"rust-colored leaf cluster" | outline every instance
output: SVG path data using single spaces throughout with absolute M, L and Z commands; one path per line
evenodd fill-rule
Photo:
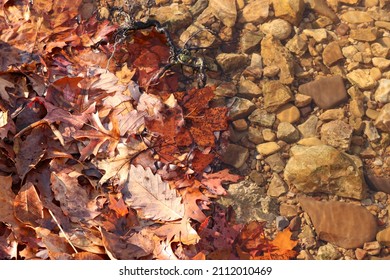
M 78 8 L 81 1 L 3 0 L 0 14 L 0 259 L 191 259 L 254 258 L 261 256 L 292 256 L 294 241 L 288 242 L 289 236 L 277 237 L 268 247 L 256 235 L 262 229 L 230 223 L 227 212 L 214 206 L 213 199 L 226 194 L 223 182 L 237 182 L 241 177 L 226 170 L 214 170 L 214 163 L 219 160 L 217 153 L 221 140 L 218 133 L 228 128 L 227 109 L 223 107 L 209 107 L 214 95 L 213 87 L 178 91 L 178 74 L 167 73 L 155 84 L 149 83 L 168 61 L 169 49 L 163 35 L 153 30 L 133 31 L 126 40 L 116 41 L 115 31 L 119 28 L 107 21 L 100 21 L 94 16 L 87 20 L 77 21 Z

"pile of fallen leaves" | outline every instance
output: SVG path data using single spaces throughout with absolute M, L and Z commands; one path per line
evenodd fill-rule
M 0 259 L 289 259 L 295 256 L 296 241 L 290 241 L 290 231 L 281 232 L 272 242 L 265 236 L 262 223 L 254 222 L 247 225 L 237 225 L 228 217 L 230 209 L 221 209 L 213 200 L 226 193 L 223 182 L 237 182 L 241 177 L 230 173 L 227 169 L 217 170 L 218 154 L 224 138 L 222 132 L 228 128 L 227 107 L 209 107 L 214 96 L 213 87 L 178 91 L 178 73 L 167 73 L 155 85 L 149 82 L 168 61 L 170 53 L 165 37 L 153 30 L 134 31 L 122 42 L 115 41 L 115 32 L 119 27 L 107 21 L 100 21 L 94 16 L 87 20 L 79 21 L 78 10 L 81 0 L 68 1 L 46 0 L 2 0 L 0 6 Z

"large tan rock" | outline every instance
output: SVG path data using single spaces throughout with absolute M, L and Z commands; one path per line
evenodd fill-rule
M 314 193 L 318 192 L 325 193 L 358 199 L 365 198 L 367 187 L 363 177 L 362 168 L 362 162 L 356 157 L 349 156 L 333 147 L 327 145 L 307 146 L 298 145 L 291 148 L 291 156 L 285 168 L 284 177 L 288 183 L 295 186 L 300 192 L 307 193 Z
M 365 242 L 374 241 L 378 229 L 376 219 L 368 210 L 361 206 L 349 203 L 332 201 L 330 202 L 326 202 L 318 201 L 312 198 L 306 197 L 300 197 L 298 200 L 304 210 L 309 216 L 313 224 L 318 237 L 323 240 L 346 249 L 362 247 Z

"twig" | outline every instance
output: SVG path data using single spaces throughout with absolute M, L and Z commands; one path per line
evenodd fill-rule
M 67 235 L 64 231 L 56 218 L 50 209 L 48 209 L 49 212 L 53 219 L 56 223 L 58 226 L 60 230 L 63 234 L 65 238 L 68 242 L 75 252 L 76 253 L 78 253 L 77 249 L 75 247 L 70 240 Z

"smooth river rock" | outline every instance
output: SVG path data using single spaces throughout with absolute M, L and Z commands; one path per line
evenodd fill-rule
M 348 249 L 362 247 L 365 242 L 373 241 L 374 240 L 378 230 L 376 218 L 365 208 L 361 206 L 349 203 L 333 201 L 327 202 L 318 201 L 312 198 L 306 197 L 301 197 L 297 199 L 305 212 L 309 215 L 319 239 L 326 241 L 338 246 Z

